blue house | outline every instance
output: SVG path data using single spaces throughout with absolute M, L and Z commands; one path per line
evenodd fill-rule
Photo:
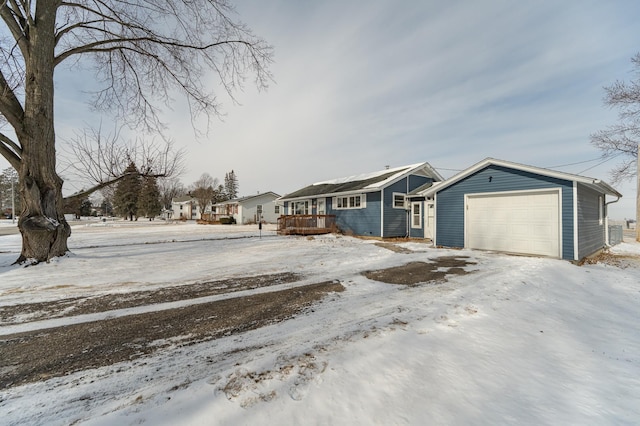
M 569 260 L 579 260 L 596 252 L 607 246 L 607 205 L 617 201 L 622 195 L 606 183 L 597 179 L 494 159 L 487 158 L 445 181 L 409 194 L 411 204 L 425 203 L 427 213 L 413 223 L 415 234 L 430 232 L 424 228 L 431 218 L 432 238 L 436 246 L 478 249 L 520 254 L 544 256 Z M 616 197 L 611 201 L 607 201 L 607 196 Z
M 409 193 L 428 188 L 435 182 L 443 181 L 442 176 L 426 162 L 394 168 L 390 168 L 376 172 L 347 177 L 315 183 L 281 197 L 276 201 L 284 207 L 284 214 L 294 219 L 308 217 L 305 223 L 312 227 L 321 227 L 317 222 L 328 220 L 335 220 L 335 225 L 341 232 L 361 236 L 390 237 L 404 237 L 410 234 L 409 218 L 410 214 L 407 197 Z

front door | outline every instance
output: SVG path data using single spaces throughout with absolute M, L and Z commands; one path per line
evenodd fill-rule
M 434 202 L 429 200 L 425 202 L 425 228 L 424 226 L 425 234 L 425 238 L 433 240 L 434 234 L 434 224 L 435 220 L 434 215 L 435 210 L 434 206 Z
M 324 215 L 326 214 L 325 205 L 325 200 L 323 199 L 318 199 L 317 202 L 317 210 L 318 220 L 317 224 L 318 228 L 325 228 L 325 219 Z

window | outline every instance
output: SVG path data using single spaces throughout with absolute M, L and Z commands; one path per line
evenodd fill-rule
M 355 195 L 334 197 L 333 202 L 333 209 L 339 210 L 344 209 L 360 209 L 366 207 L 366 199 L 365 194 L 359 194 Z
M 421 207 L 422 203 L 418 202 L 414 202 L 411 206 L 411 217 L 412 215 L 411 224 L 412 228 L 421 228 L 422 226 L 422 220 Z
M 279 205 L 275 205 L 274 208 L 274 213 L 276 214 L 280 214 L 280 207 Z
M 602 225 L 603 223 L 603 201 L 602 196 L 599 196 L 598 199 L 599 217 L 599 225 Z
M 305 215 L 309 214 L 309 201 L 307 200 L 303 200 L 305 201 L 300 201 L 292 202 L 292 214 L 299 215 Z
M 405 209 L 405 194 L 399 193 L 393 193 L 393 208 Z

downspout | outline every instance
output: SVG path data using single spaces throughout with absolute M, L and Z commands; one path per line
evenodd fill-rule
M 407 176 L 406 179 L 406 185 L 405 206 L 405 213 L 406 231 L 405 238 L 409 238 L 410 236 L 409 222 L 410 218 L 410 210 L 409 210 L 411 205 L 407 206 L 408 201 L 409 187 L 409 176 Z
M 612 246 L 609 243 L 609 233 L 608 218 L 609 220 L 608 213 L 608 208 L 609 204 L 617 203 L 620 199 L 621 197 L 617 196 L 615 201 L 605 202 L 605 219 L 604 223 L 605 229 L 605 240 L 607 248 Z

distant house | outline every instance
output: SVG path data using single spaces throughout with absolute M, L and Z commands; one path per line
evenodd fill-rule
M 285 217 L 281 221 L 288 221 L 286 225 L 279 226 L 284 233 L 313 233 L 313 229 L 329 229 L 327 221 L 335 221 L 335 226 L 342 232 L 363 236 L 390 237 L 402 237 L 410 235 L 409 212 L 406 198 L 409 193 L 418 189 L 424 189 L 444 178 L 426 162 L 315 183 L 283 196 L 276 202 L 283 205 Z
M 187 195 L 185 196 L 179 197 L 172 200 L 172 219 L 177 220 L 191 220 L 200 219 L 200 213 L 198 210 L 198 202 L 192 197 Z
M 510 253 L 553 257 L 569 260 L 579 260 L 596 252 L 608 244 L 607 205 L 617 201 L 622 195 L 606 183 L 597 179 L 495 159 L 487 158 L 445 181 L 410 194 L 411 206 L 425 205 L 426 214 L 421 216 L 412 212 L 411 236 L 432 238 L 436 246 L 491 250 Z M 611 201 L 607 201 L 607 196 L 616 197 Z
M 258 223 L 259 222 L 276 223 L 278 217 L 281 213 L 280 208 L 275 202 L 279 195 L 270 191 L 269 192 L 261 193 L 254 195 L 237 198 L 214 204 L 212 208 L 214 216 L 218 219 L 222 217 L 233 217 L 238 224 Z

